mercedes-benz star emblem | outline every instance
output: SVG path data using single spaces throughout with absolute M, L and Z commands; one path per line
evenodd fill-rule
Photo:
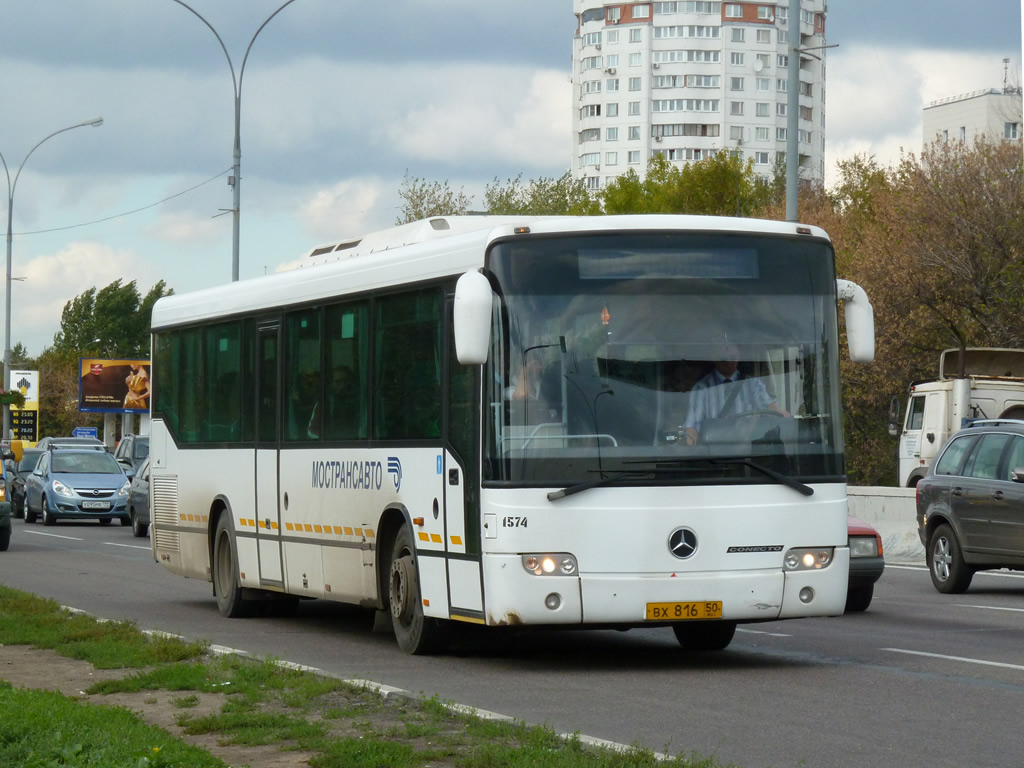
M 670 552 L 676 557 L 680 559 L 686 559 L 693 555 L 697 548 L 697 536 L 690 528 L 678 528 L 673 530 L 669 537 L 668 544 Z

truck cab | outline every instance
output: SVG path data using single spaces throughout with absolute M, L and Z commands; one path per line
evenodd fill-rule
M 901 427 L 895 424 L 891 425 L 891 432 L 899 435 L 898 462 L 900 487 L 913 487 L 926 474 L 934 459 L 951 435 L 975 419 L 1024 419 L 1024 350 L 996 348 L 966 348 L 962 370 L 959 361 L 959 349 L 953 348 L 941 352 L 938 379 L 914 383 L 909 387 L 908 400 Z

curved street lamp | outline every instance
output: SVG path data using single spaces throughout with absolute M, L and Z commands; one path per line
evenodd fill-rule
M 278 13 L 296 0 L 288 0 L 276 9 L 259 27 L 248 44 L 237 78 L 231 58 L 223 41 L 215 29 L 204 17 L 182 0 L 173 0 L 199 18 L 215 35 L 227 59 L 232 78 L 234 91 L 234 129 L 233 174 L 229 181 L 233 189 L 232 273 L 232 281 L 239 281 L 239 244 L 240 210 L 240 124 L 242 79 L 247 58 L 257 37 L 263 29 Z
M 12 227 L 14 194 L 19 177 L 25 163 L 37 148 L 51 138 L 59 134 L 76 128 L 89 126 L 98 127 L 103 124 L 103 117 L 97 117 L 56 131 L 43 138 L 31 149 L 22 161 L 12 182 L 6 161 L 0 152 L 0 162 L 3 166 L 7 180 L 8 192 L 8 208 L 6 250 L 5 320 L 3 374 L 2 386 L 5 390 L 10 386 L 11 348 L 11 294 L 12 272 Z M 10 404 L 3 405 L 2 439 L 10 439 Z

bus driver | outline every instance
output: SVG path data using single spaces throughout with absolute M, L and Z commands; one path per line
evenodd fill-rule
M 784 416 L 791 415 L 776 403 L 759 378 L 745 378 L 738 369 L 739 349 L 735 344 L 726 343 L 721 349 L 712 371 L 697 381 L 690 394 L 688 413 L 684 425 L 686 445 L 691 446 L 696 444 L 700 425 L 705 419 L 716 418 L 759 410 L 773 410 Z

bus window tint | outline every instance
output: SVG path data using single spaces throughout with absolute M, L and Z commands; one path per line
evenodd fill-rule
M 375 377 L 376 389 L 374 430 L 376 438 L 392 440 L 437 438 L 440 434 L 440 362 L 440 292 L 436 289 L 383 297 L 375 303 Z
M 347 440 L 362 439 L 367 436 L 367 381 L 369 377 L 368 362 L 368 307 L 366 302 L 327 307 L 325 322 L 325 404 L 322 429 L 325 440 Z
M 296 441 L 318 439 L 321 432 L 322 410 L 319 406 L 321 398 L 320 312 L 317 308 L 292 313 L 287 316 L 286 326 L 285 401 L 285 441 Z
M 240 439 L 240 407 L 241 323 L 236 322 L 209 327 L 205 331 L 206 362 L 210 383 L 210 398 L 205 402 L 204 439 L 211 442 L 234 442 Z

